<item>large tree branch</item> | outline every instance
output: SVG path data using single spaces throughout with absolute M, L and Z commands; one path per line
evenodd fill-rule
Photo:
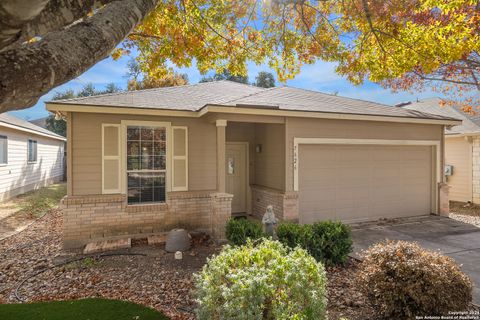
M 0 3 L 0 49 L 13 42 L 17 39 L 20 32 L 24 24 L 32 20 L 44 9 L 48 2 L 48 0 L 6 0 L 1 2 Z
M 96 63 L 110 54 L 117 44 L 123 40 L 155 6 L 158 0 L 122 0 L 112 2 L 97 12 L 92 17 L 74 25 L 68 29 L 49 33 L 39 42 L 14 48 L 0 52 L 0 108 L 0 112 L 30 107 L 36 103 L 41 96 L 53 88 L 66 82 L 78 76 Z
M 3 43 L 0 43 L 0 50 L 8 49 L 14 45 L 20 44 L 35 36 L 43 36 L 49 32 L 58 30 L 75 22 L 82 18 L 87 17 L 87 13 L 115 0 L 86 0 L 82 1 L 74 0 L 50 0 L 43 10 L 27 21 L 20 21 L 16 22 L 19 27 L 12 29 L 7 33 Z M 6 31 L 2 30 L 1 35 Z M 12 33 L 15 29 L 17 31 Z

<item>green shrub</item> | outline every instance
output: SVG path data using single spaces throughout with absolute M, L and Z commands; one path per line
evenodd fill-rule
M 226 237 L 230 244 L 235 245 L 242 245 L 246 243 L 248 239 L 256 240 L 265 236 L 262 227 L 259 223 L 250 220 L 244 219 L 237 219 L 231 218 L 228 222 L 226 226 Z
M 284 223 L 280 224 L 277 230 L 277 235 L 280 242 L 292 248 L 298 246 L 307 250 L 316 260 L 329 265 L 345 263 L 352 248 L 352 243 L 350 227 L 338 221 L 324 221 L 309 225 L 301 225 L 289 223 Z
M 326 275 L 323 265 L 319 263 L 304 250 L 300 248 L 290 250 L 279 242 L 268 239 L 264 239 L 256 244 L 249 240 L 246 245 L 236 247 L 226 246 L 219 254 L 210 259 L 199 274 L 195 275 L 196 293 L 198 306 L 197 313 L 198 319 L 267 320 L 285 320 L 294 319 L 317 320 L 326 319 Z
M 364 254 L 364 260 L 357 275 L 357 283 L 361 291 L 367 296 L 378 313 L 385 318 L 392 319 L 413 319 L 417 316 L 436 316 L 447 315 L 449 311 L 465 311 L 472 299 L 472 284 L 469 278 L 461 270 L 454 260 L 438 253 L 425 250 L 417 244 L 403 241 L 396 242 L 383 242 L 370 247 Z
M 295 223 L 290 223 L 286 222 L 278 225 L 276 232 L 279 241 L 290 248 L 294 248 L 298 246 L 308 250 L 307 241 L 311 236 L 311 225 L 302 225 Z

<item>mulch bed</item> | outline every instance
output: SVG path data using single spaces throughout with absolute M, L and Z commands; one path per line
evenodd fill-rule
M 480 205 L 471 203 L 467 203 L 454 201 L 450 201 L 450 212 L 460 215 L 466 215 L 480 217 Z
M 55 209 L 22 232 L 0 242 L 0 303 L 19 303 L 17 296 L 24 301 L 37 301 L 99 297 L 126 300 L 149 306 L 163 312 L 173 319 L 195 319 L 193 312 L 195 304 L 192 292 L 193 286 L 193 273 L 197 272 L 204 265 L 206 258 L 219 251 L 220 247 L 216 246 L 205 238 L 195 239 L 193 249 L 184 254 L 184 260 L 175 260 L 172 254 L 165 252 L 162 247 L 149 246 L 143 241 L 136 241 L 131 249 L 114 252 L 128 255 L 94 256 L 79 261 L 61 264 L 79 257 L 78 253 L 66 252 L 61 249 L 62 218 L 59 210 Z M 336 267 L 327 269 L 328 277 L 329 319 L 338 319 L 344 316 L 351 320 L 373 318 L 373 311 L 361 293 L 357 291 L 353 280 L 359 262 L 352 260 L 344 267 Z M 16 293 L 15 289 L 19 283 L 30 275 L 48 268 L 52 268 L 27 280 Z

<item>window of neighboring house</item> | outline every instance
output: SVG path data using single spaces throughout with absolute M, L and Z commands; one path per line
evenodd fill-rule
M 128 204 L 159 202 L 165 202 L 166 182 L 166 128 L 162 127 L 136 126 L 127 126 L 127 178 L 128 200 Z
M 7 136 L 0 135 L 0 165 L 3 165 L 8 163 L 8 140 Z
M 29 139 L 28 142 L 28 152 L 27 159 L 28 157 L 28 162 L 36 162 L 37 160 L 37 141 L 35 140 Z

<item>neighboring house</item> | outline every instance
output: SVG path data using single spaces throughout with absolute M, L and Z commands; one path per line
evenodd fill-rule
M 215 238 L 223 238 L 225 222 L 234 212 L 262 216 L 268 204 L 273 204 L 275 214 L 281 219 L 306 223 L 327 219 L 354 221 L 424 215 L 445 211 L 442 185 L 443 177 L 443 136 L 444 126 L 461 124 L 456 119 L 290 87 L 280 87 L 267 89 L 226 81 L 220 81 L 193 85 L 153 89 L 47 102 L 47 109 L 67 117 L 68 161 L 68 195 L 64 200 L 64 243 L 66 247 L 75 247 L 96 239 L 124 236 L 143 236 L 179 227 L 210 232 Z
M 7 114 L 0 114 L 0 202 L 9 198 L 38 188 L 62 180 L 63 176 L 65 138 L 45 129 L 26 121 Z
M 29 122 L 40 127 L 45 128 L 46 128 L 46 124 L 47 124 L 46 122 L 48 118 L 49 117 L 41 117 L 43 118 L 39 118 L 34 120 L 29 120 Z
M 441 98 L 431 98 L 405 105 L 404 108 L 411 110 L 415 110 L 459 119 L 463 120 L 462 125 L 447 127 L 445 131 L 445 164 L 452 167 L 451 175 L 447 177 L 447 183 L 451 186 L 449 199 L 454 201 L 469 202 L 480 204 L 480 115 L 465 113 L 460 108 L 452 106 L 441 106 Z

